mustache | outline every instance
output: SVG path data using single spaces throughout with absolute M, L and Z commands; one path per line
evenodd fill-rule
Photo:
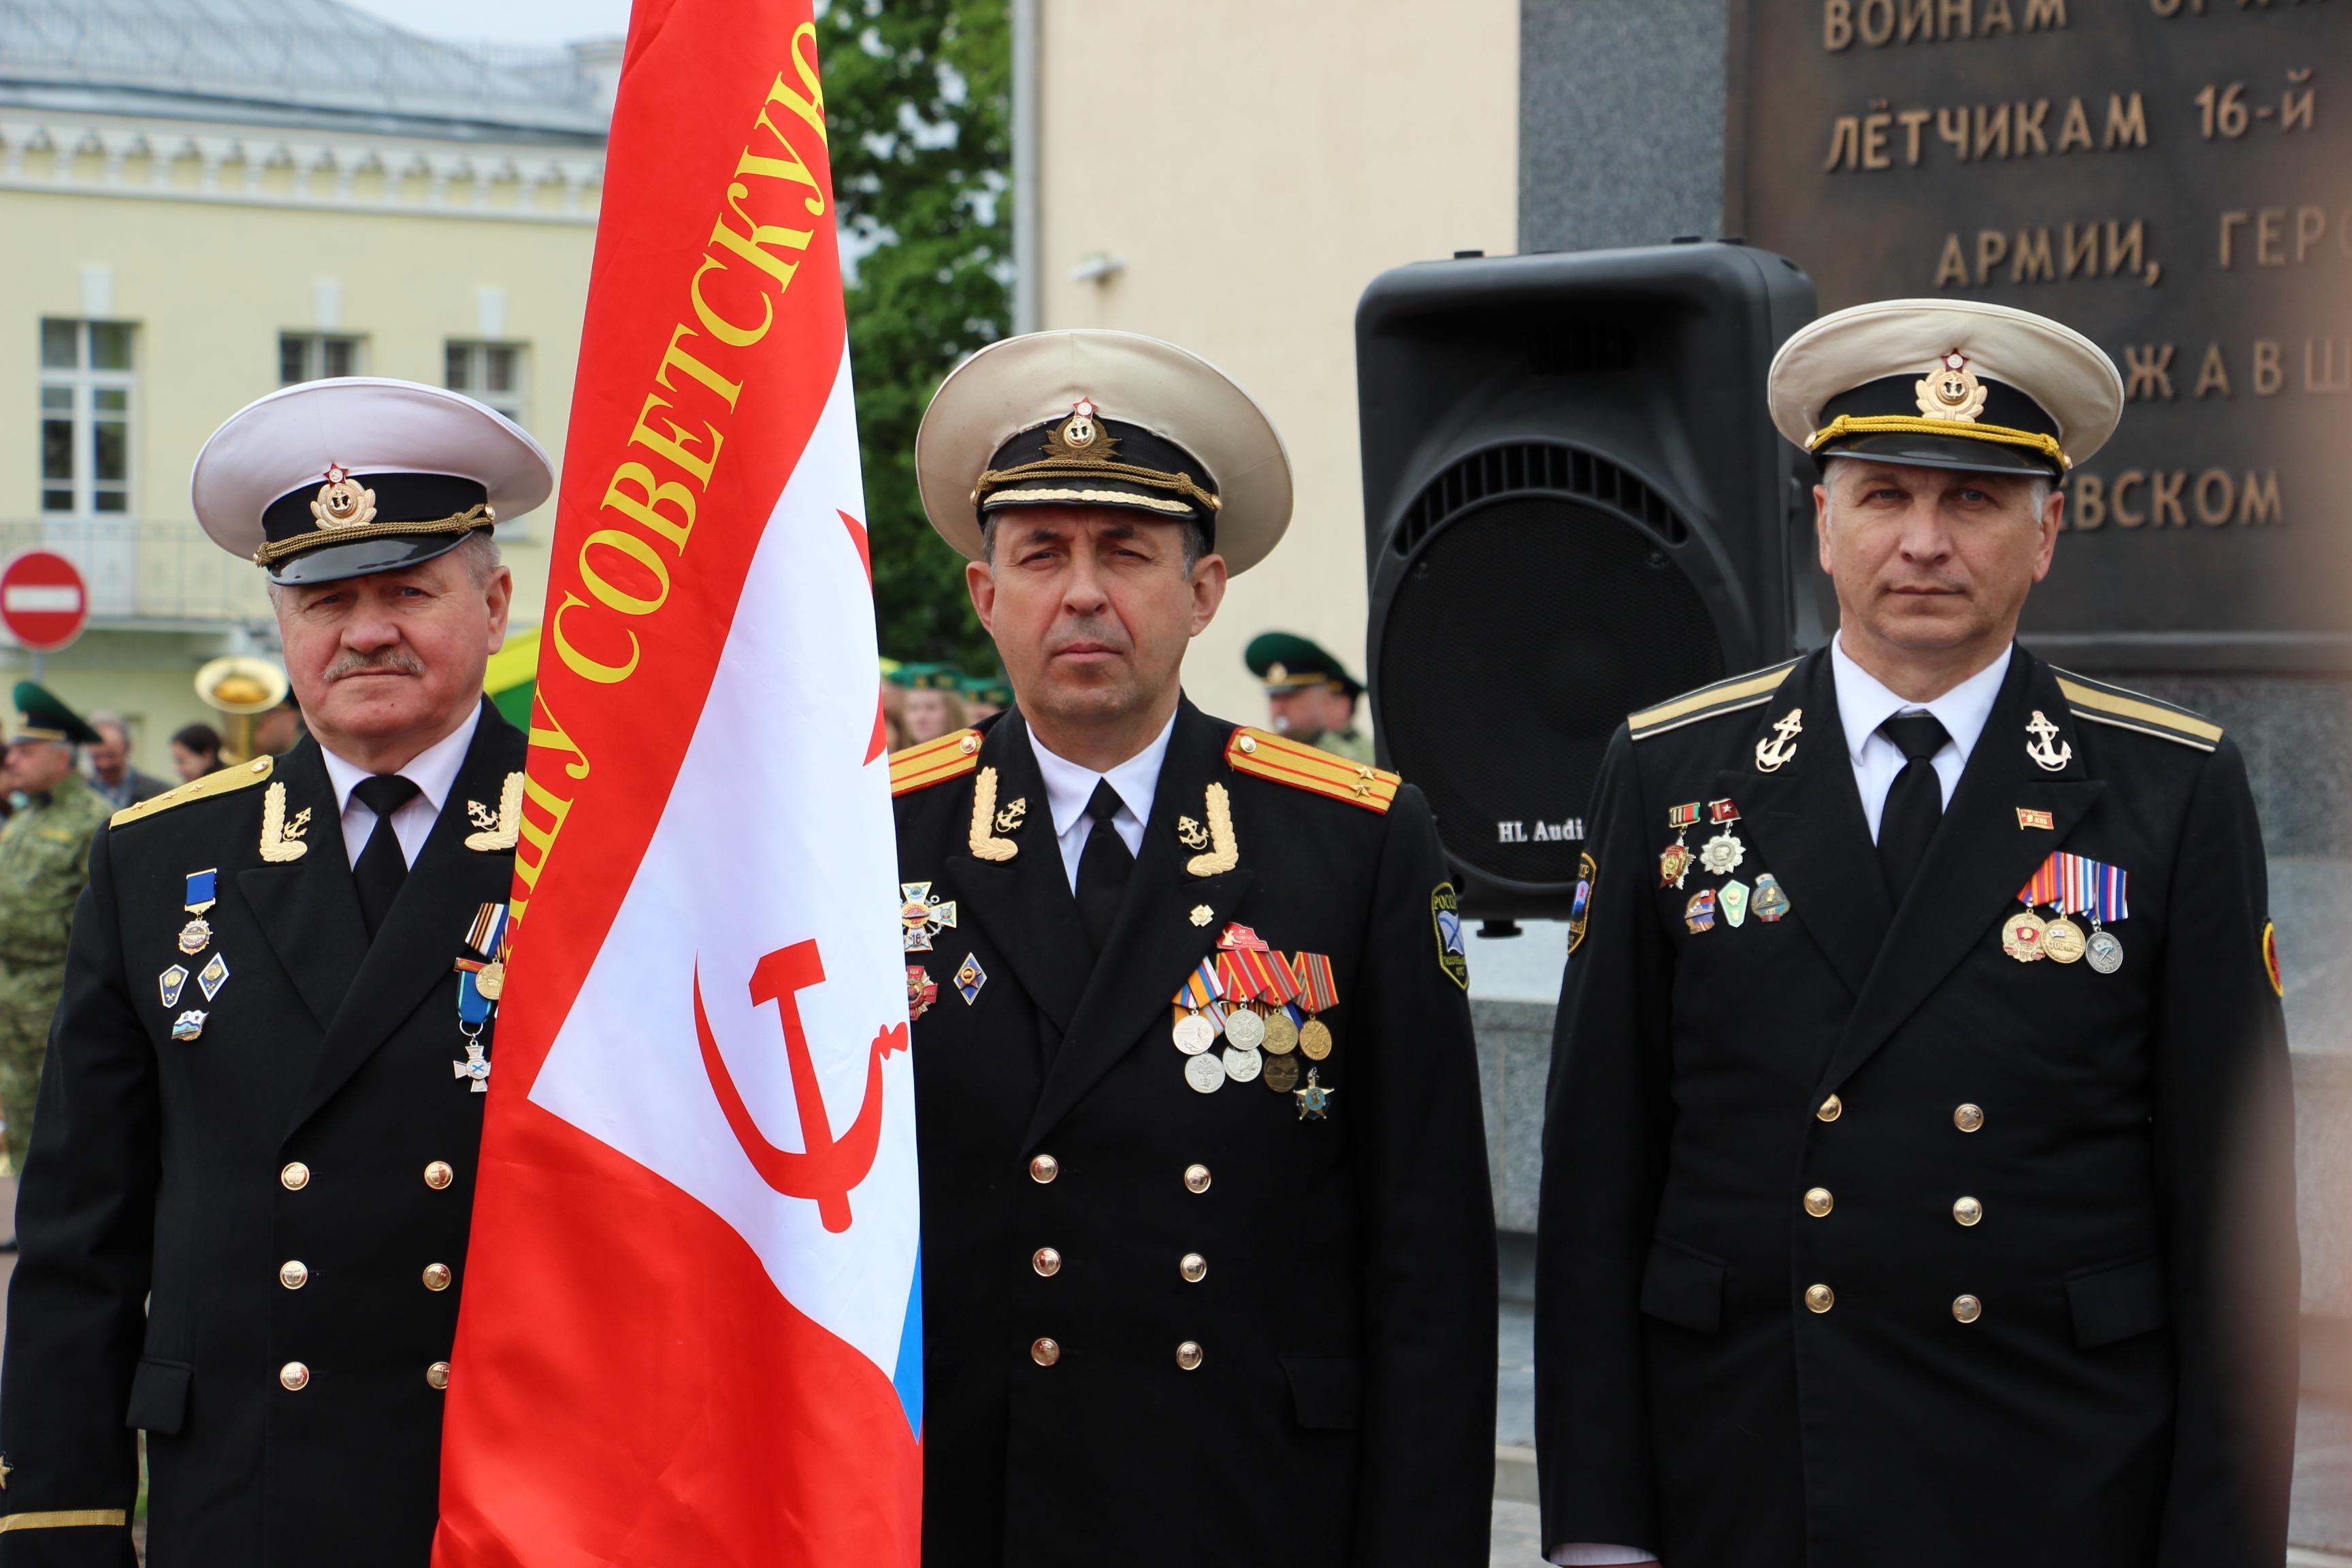
M 338 657 L 324 671 L 322 679 L 330 684 L 361 671 L 387 671 L 412 676 L 422 676 L 426 672 L 423 661 L 405 648 L 394 647 L 372 652 L 348 651 Z
M 1123 628 L 1113 619 L 1087 619 L 1072 622 L 1058 629 L 1050 640 L 1045 650 L 1049 657 L 1078 643 L 1095 643 L 1119 652 L 1132 651 L 1131 644 Z

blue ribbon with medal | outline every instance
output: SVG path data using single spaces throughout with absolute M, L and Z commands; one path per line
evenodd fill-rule
M 470 1081 L 472 1093 L 485 1093 L 491 1066 L 481 1040 L 502 993 L 508 956 L 509 906 L 503 902 L 487 902 L 479 907 L 465 938 L 466 945 L 480 955 L 479 959 L 460 958 L 455 963 L 458 977 L 457 1009 L 460 1033 L 465 1041 L 463 1059 L 452 1061 L 454 1078 Z

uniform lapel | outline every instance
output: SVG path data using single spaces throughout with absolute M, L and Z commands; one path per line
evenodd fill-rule
M 1825 647 L 1811 654 L 1775 692 L 1738 765 L 1720 773 L 1716 786 L 1742 814 L 1739 825 L 1762 848 L 1762 869 L 1770 871 L 1789 897 L 1790 911 L 1853 994 L 1860 996 L 1885 938 L 1890 913 L 1876 853 L 1861 805 L 1836 700 L 1830 657 Z M 1769 771 L 1758 764 L 1759 748 L 1776 739 L 1774 726 L 1792 711 L 1801 714 L 1794 755 L 1780 768 Z
M 949 855 L 944 865 L 959 898 L 961 917 L 972 920 L 1008 963 L 1024 993 L 1045 1012 L 1057 1033 L 1069 1028 L 1088 973 L 1089 950 L 1058 849 L 1044 786 L 1024 723 L 1015 710 L 991 726 L 981 756 L 981 766 L 997 769 L 999 812 L 1015 799 L 1028 803 L 1022 826 L 1008 835 L 1019 847 L 1012 860 L 990 861 L 967 854 Z
M 1874 1054 L 1947 977 L 1974 943 L 1991 942 L 1997 924 L 2046 857 L 2058 848 L 2104 790 L 2104 782 L 2089 778 L 2078 753 L 2058 770 L 2044 769 L 2029 756 L 2027 723 L 2037 710 L 2060 724 L 2056 745 L 2072 747 L 2072 717 L 2050 669 L 2021 647 L 1949 803 L 1920 872 L 1895 919 L 1821 1083 L 1822 1093 L 1839 1085 Z M 2021 827 L 2019 808 L 2050 814 L 2052 829 Z
M 430 988 L 452 976 L 466 929 L 482 902 L 507 899 L 512 878 L 512 854 L 468 849 L 464 841 L 474 829 L 465 803 L 497 803 L 507 773 L 524 765 L 522 737 L 486 701 L 474 739 L 435 825 L 333 1016 L 318 1065 L 297 1109 L 292 1124 L 298 1126 L 329 1100 L 415 1009 Z M 453 1062 L 461 1048 L 453 1005 L 448 1024 Z M 356 914 L 356 893 L 348 895 Z
M 288 820 L 307 809 L 312 814 L 300 841 L 308 847 L 301 858 L 287 863 L 258 860 L 257 847 L 244 852 L 257 860 L 236 871 L 237 887 L 298 994 L 322 1031 L 331 1023 L 366 955 L 368 942 L 342 837 L 336 796 L 315 739 L 305 738 L 273 771 L 272 783 L 285 785 Z
M 1205 879 L 1189 875 L 1175 826 L 1180 815 L 1202 816 L 1207 784 L 1226 777 L 1223 728 L 1182 700 L 1155 790 L 1152 808 L 1124 902 L 1088 980 L 1064 1042 L 1049 1068 L 1027 1135 L 1034 1146 L 1137 1044 L 1165 1027 L 1175 992 L 1202 957 L 1213 950 L 1216 934 L 1240 908 L 1254 875 L 1245 865 Z M 1191 912 L 1203 906 L 1211 911 L 1207 921 L 1195 925 Z M 1245 858 L 1250 851 L 1246 834 L 1237 827 L 1238 848 Z

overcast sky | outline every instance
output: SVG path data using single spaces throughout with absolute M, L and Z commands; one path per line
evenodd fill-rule
M 630 9 L 629 0 L 343 0 L 355 8 L 425 36 L 456 42 L 556 46 L 583 38 L 625 35 Z

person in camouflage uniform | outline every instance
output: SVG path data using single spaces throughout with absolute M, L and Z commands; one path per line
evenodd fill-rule
M 76 747 L 100 739 L 89 726 L 40 686 L 27 680 L 14 689 L 18 717 L 6 748 L 6 782 L 25 801 L 0 828 L 0 1110 L 12 1165 L 29 1145 L 35 1103 L 52 1018 L 63 984 L 69 922 L 86 879 L 92 840 L 111 816 L 113 807 L 75 769 Z

